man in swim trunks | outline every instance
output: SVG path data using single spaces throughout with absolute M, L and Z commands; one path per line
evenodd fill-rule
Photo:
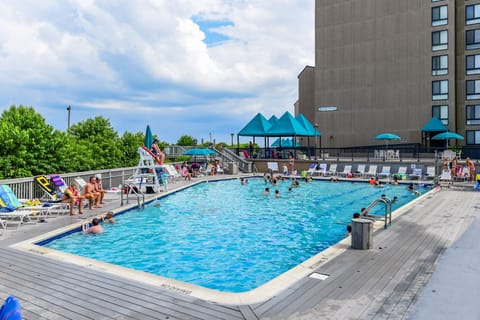
M 92 219 L 92 225 L 93 226 L 89 227 L 89 223 L 84 223 L 82 226 L 82 232 L 85 234 L 98 234 L 103 232 L 103 228 L 102 227 L 99 223 L 99 221 L 97 218 L 93 218 L 95 219 Z
M 95 191 L 96 187 L 96 177 L 92 176 L 87 184 L 84 189 L 84 195 L 83 195 L 85 199 L 88 199 L 89 203 L 89 207 L 91 210 L 95 208 L 101 208 L 101 207 L 99 203 L 100 194 Z

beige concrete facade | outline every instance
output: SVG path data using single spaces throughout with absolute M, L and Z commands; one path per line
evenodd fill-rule
M 466 75 L 466 55 L 480 54 L 480 49 L 466 50 L 466 29 L 480 29 L 480 22 L 466 25 L 466 6 L 480 4 L 479 0 L 316 0 L 315 25 L 315 67 L 307 67 L 299 74 L 299 98 L 296 104 L 296 111 L 303 113 L 312 123 L 317 123 L 322 135 L 322 147 L 341 147 L 370 145 L 374 143 L 383 144 L 372 139 L 381 132 L 392 132 L 402 137 L 402 142 L 431 144 L 428 140 L 423 140 L 421 130 L 433 115 L 433 109 L 445 111 L 441 118 L 449 129 L 465 136 L 470 129 L 470 138 L 478 129 L 479 141 L 472 142 L 480 144 L 480 126 L 475 124 L 466 125 L 466 105 L 480 104 L 480 100 L 466 100 L 466 80 L 480 79 L 480 74 Z M 432 71 L 432 60 L 433 56 L 448 56 L 448 69 L 434 75 Z M 433 86 L 442 84 L 445 88 L 444 80 L 448 80 L 448 93 L 433 96 Z M 433 11 L 437 12 L 447 18 L 432 22 Z M 441 33 L 441 45 L 433 48 L 433 38 L 437 39 Z M 444 44 L 445 34 L 449 40 Z M 458 143 L 466 144 L 467 139 Z

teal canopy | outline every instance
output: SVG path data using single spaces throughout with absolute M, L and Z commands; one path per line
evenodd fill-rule
M 296 147 L 301 146 L 295 141 L 294 143 L 292 139 L 286 138 L 280 139 L 282 138 L 277 138 L 271 145 L 271 147 L 283 147 L 287 148 L 295 146 Z
M 267 135 L 267 131 L 270 129 L 271 125 L 267 119 L 260 113 L 258 113 L 238 134 L 238 136 L 265 136 Z
M 321 136 L 321 134 L 310 122 L 303 114 L 299 113 L 296 118 L 297 121 L 309 132 L 309 136 Z
M 272 125 L 267 132 L 266 136 L 275 136 L 279 137 L 284 136 L 309 136 L 310 134 L 287 110 L 280 118 L 276 124 Z
M 434 115 L 429 121 L 422 129 L 422 132 L 444 132 L 448 130 L 446 126 L 436 117 Z

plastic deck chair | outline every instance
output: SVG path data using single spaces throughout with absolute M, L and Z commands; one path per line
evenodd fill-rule
M 21 306 L 17 298 L 13 296 L 8 296 L 1 308 L 0 309 L 0 320 L 20 320 L 22 319 L 21 312 Z

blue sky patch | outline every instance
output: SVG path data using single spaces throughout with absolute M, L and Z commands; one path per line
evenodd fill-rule
M 192 21 L 198 25 L 200 29 L 205 35 L 204 43 L 208 46 L 214 46 L 218 44 L 227 41 L 232 39 L 227 36 L 216 31 L 215 29 L 226 26 L 232 26 L 235 24 L 231 21 L 227 20 L 207 20 L 193 16 Z

